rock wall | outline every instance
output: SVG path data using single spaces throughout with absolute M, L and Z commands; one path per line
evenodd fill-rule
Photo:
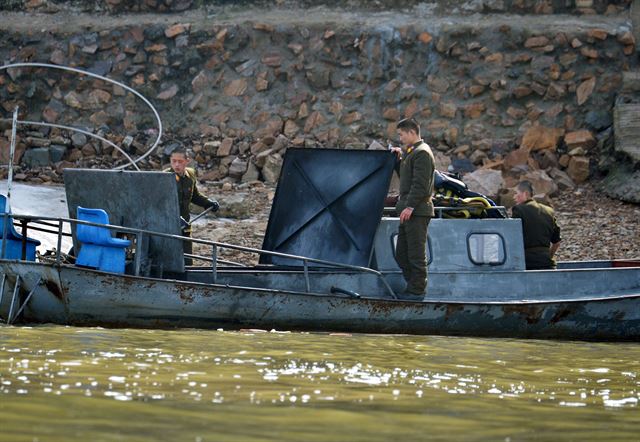
M 591 14 L 616 13 L 622 8 L 628 8 L 632 0 L 451 0 L 325 0 L 321 1 L 313 0 L 141 0 L 135 1 L 113 0 L 6 0 L 0 4 L 0 10 L 42 11 L 52 13 L 67 9 L 93 13 L 107 13 L 112 14 L 146 12 L 173 13 L 202 8 L 270 8 L 274 6 L 290 8 L 314 8 L 320 6 L 350 10 L 356 9 L 370 11 L 403 10 L 417 8 L 438 14 L 483 13 L 547 14 L 558 13 Z
M 148 97 L 158 109 L 168 134 L 161 148 L 141 164 L 145 168 L 157 169 L 174 140 L 185 143 L 192 149 L 204 180 L 276 181 L 285 148 L 292 147 L 382 148 L 395 139 L 395 124 L 400 118 L 413 117 L 421 122 L 425 139 L 434 147 L 439 168 L 462 172 L 476 190 L 510 203 L 507 189 L 526 176 L 540 192 L 549 195 L 583 182 L 597 172 L 597 164 L 613 143 L 612 110 L 622 83 L 622 72 L 637 69 L 638 60 L 625 2 L 605 3 L 584 2 L 607 13 L 582 19 L 566 15 L 526 16 L 504 15 L 422 17 L 412 13 L 353 15 L 343 11 L 304 16 L 304 10 L 278 9 L 222 18 L 208 17 L 200 9 L 174 15 L 74 20 L 69 26 L 56 26 L 59 14 L 38 15 L 38 26 L 27 32 L 16 27 L 2 34 L 0 56 L 5 64 L 26 61 L 73 66 L 121 81 Z M 102 82 L 52 70 L 20 68 L 0 71 L 0 111 L 6 119 L 19 104 L 22 119 L 77 126 L 100 133 L 133 154 L 141 154 L 154 137 L 153 118 L 127 90 Z M 64 131 L 41 129 L 21 130 L 18 152 L 22 168 L 16 178 L 40 181 L 59 180 L 63 167 L 107 167 L 125 162 L 117 150 Z M 0 152 L 6 165 L 9 129 L 5 120 Z M 145 4 L 178 4 L 164 0 Z

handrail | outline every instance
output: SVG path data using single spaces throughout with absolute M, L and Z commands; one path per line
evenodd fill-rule
M 495 209 L 507 217 L 506 206 L 496 206 L 484 207 L 469 205 L 465 205 L 463 206 L 442 206 L 434 207 L 434 212 L 439 213 L 439 218 L 443 218 L 442 217 L 443 212 L 453 211 L 468 210 L 491 210 Z
M 434 206 L 434 212 L 439 213 L 438 219 L 442 217 L 442 212 L 450 211 L 469 210 L 479 210 L 477 209 L 486 210 L 490 210 L 494 209 L 499 211 L 500 213 L 507 214 L 507 208 L 504 206 L 494 206 L 486 207 L 462 205 L 460 206 Z M 395 213 L 395 207 L 384 207 L 383 210 L 384 213 Z
M 305 277 L 305 283 L 309 292 L 309 286 L 308 263 L 312 263 L 365 273 L 373 274 L 379 278 L 391 296 L 396 300 L 397 296 L 380 271 L 364 267 L 330 261 L 297 255 L 260 249 L 215 241 L 193 238 L 177 235 L 151 231 L 147 230 L 109 224 L 95 223 L 87 221 L 69 218 L 12 214 L 13 219 L 24 219 L 29 222 L 50 221 L 56 221 L 60 223 L 79 224 L 106 228 L 110 230 L 127 233 L 134 234 L 138 243 L 142 235 L 147 235 L 183 241 L 190 241 L 195 243 L 258 254 L 264 254 L 294 260 L 302 261 Z M 136 258 L 136 267 L 135 276 L 139 275 L 139 255 Z M 60 249 L 56 250 L 56 259 L 59 263 Z M 214 261 L 212 270 L 215 274 L 216 263 Z

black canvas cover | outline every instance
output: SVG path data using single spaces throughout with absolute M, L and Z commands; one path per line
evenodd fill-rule
M 353 265 L 368 266 L 374 238 L 381 216 L 395 162 L 395 155 L 388 151 L 377 150 L 289 149 L 285 156 L 278 183 L 263 244 L 263 249 Z M 266 255 L 262 255 L 260 262 L 283 265 L 302 265 L 300 261 Z

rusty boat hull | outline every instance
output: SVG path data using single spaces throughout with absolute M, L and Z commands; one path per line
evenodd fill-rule
M 227 284 L 215 284 L 113 274 L 71 266 L 2 260 L 0 270 L 5 276 L 3 300 L 0 311 L 5 316 L 10 307 L 11 289 L 16 282 L 10 275 L 21 275 L 14 306 L 24 304 L 20 319 L 24 323 L 49 323 L 82 326 L 127 327 L 144 328 L 261 329 L 398 334 L 468 336 L 520 338 L 614 341 L 640 341 L 640 293 L 624 293 L 599 297 L 547 300 L 473 301 L 427 299 L 423 303 L 368 297 L 356 298 L 341 294 L 319 294 Z

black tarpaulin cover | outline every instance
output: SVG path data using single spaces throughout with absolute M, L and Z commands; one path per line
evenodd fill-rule
M 383 207 L 396 157 L 390 152 L 379 150 L 289 149 L 285 155 L 263 244 L 263 249 L 359 266 L 368 266 L 375 234 L 382 215 Z M 260 262 L 283 265 L 303 265 L 298 261 L 262 254 Z

